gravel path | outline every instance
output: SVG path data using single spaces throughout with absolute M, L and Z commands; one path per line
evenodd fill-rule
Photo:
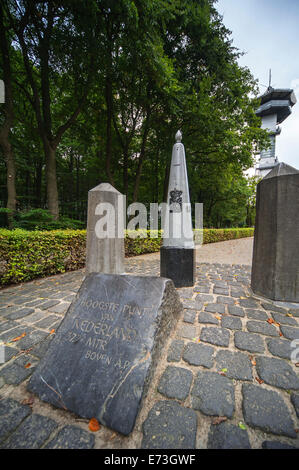
M 249 238 L 245 238 L 236 240 L 232 240 L 210 244 L 203 245 L 197 249 L 197 262 L 202 263 L 213 263 L 249 265 L 251 266 L 252 262 L 253 241 L 253 237 Z
M 197 248 L 197 263 L 212 263 L 233 264 L 252 265 L 253 237 L 220 242 L 202 245 L 203 246 Z M 139 259 L 154 260 L 158 260 L 160 256 L 159 252 L 157 253 L 147 254 L 138 256 Z

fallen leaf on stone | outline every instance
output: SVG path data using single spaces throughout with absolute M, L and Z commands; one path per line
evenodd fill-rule
M 253 366 L 254 365 L 255 367 L 256 363 L 256 362 L 253 356 L 249 356 L 250 360 Z
M 256 379 L 260 385 L 261 384 L 265 382 L 263 380 L 258 378 L 257 376 Z
M 110 440 L 113 440 L 117 435 L 115 432 L 111 435 Z
M 51 329 L 50 334 L 51 334 L 55 333 L 55 329 Z
M 279 331 L 279 336 L 283 336 L 284 335 L 280 332 Z
M 11 342 L 15 342 L 18 341 L 23 338 L 26 334 L 25 332 L 23 333 L 19 336 L 11 340 Z
M 223 368 L 222 370 L 221 368 L 221 372 L 227 372 L 227 368 Z
M 101 427 L 99 423 L 96 418 L 91 418 L 89 422 L 89 425 L 88 426 L 90 431 L 95 432 L 97 432 L 100 428 Z
M 274 321 L 272 318 L 268 318 L 267 321 L 270 325 L 271 324 L 275 322 Z
M 286 316 L 292 317 L 294 316 L 290 313 L 287 313 Z
M 221 320 L 221 317 L 219 316 L 215 316 L 216 319 Z
M 212 424 L 215 425 L 217 425 L 227 420 L 227 417 L 223 416 L 224 417 L 220 416 L 218 417 L 217 417 L 212 420 Z
M 28 398 L 23 400 L 22 403 L 23 405 L 27 405 L 32 406 L 34 402 L 34 396 L 32 396 Z
M 243 422 L 240 421 L 238 424 L 238 425 L 241 429 L 246 430 L 246 427 Z
M 27 369 L 28 368 L 31 366 L 31 363 L 28 363 L 23 367 Z

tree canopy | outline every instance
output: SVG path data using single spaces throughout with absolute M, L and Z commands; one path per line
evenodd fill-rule
M 0 208 L 7 208 L 12 215 L 34 208 L 48 209 L 55 219 L 62 215 L 85 221 L 88 190 L 106 180 L 127 196 L 127 202 L 162 202 L 166 197 L 172 146 L 176 131 L 181 128 L 186 153 L 191 201 L 204 203 L 204 225 L 209 226 L 233 226 L 253 224 L 252 183 L 244 177 L 244 171 L 252 166 L 254 154 L 269 144 L 267 136 L 254 112 L 257 106 L 257 83 L 247 68 L 238 65 L 239 51 L 233 47 L 230 32 L 224 25 L 213 0 L 75 0 L 2 0 L 0 7 L 0 23 L 1 37 L 0 78 L 4 79 L 6 102 L 0 106 Z

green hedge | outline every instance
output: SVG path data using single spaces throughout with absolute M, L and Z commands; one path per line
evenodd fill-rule
M 86 230 L 64 230 L 42 231 L 27 231 L 20 229 L 12 230 L 0 229 L 0 285 L 24 282 L 37 278 L 83 268 L 85 264 Z M 149 238 L 149 232 L 140 232 L 144 237 L 132 238 L 126 235 L 125 242 L 125 250 L 126 256 L 132 256 L 159 251 L 162 242 L 160 230 L 155 238 Z M 203 244 L 245 237 L 253 236 L 253 228 L 240 228 L 236 229 L 203 229 Z
M 64 230 L 42 231 L 27 231 L 20 229 L 10 231 L 3 229 L 0 232 L 0 284 L 18 283 L 53 274 L 62 273 L 68 270 L 73 270 L 78 269 L 84 266 L 85 258 L 86 234 L 86 230 Z
M 254 235 L 254 228 L 233 228 L 229 229 L 203 229 L 203 243 L 205 244 L 212 243 L 229 240 L 242 238 L 251 237 Z

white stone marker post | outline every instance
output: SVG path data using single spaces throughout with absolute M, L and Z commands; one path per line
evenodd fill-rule
M 124 274 L 124 238 L 125 216 L 125 197 L 112 186 L 108 183 L 103 183 L 88 191 L 88 207 L 87 230 L 86 259 L 86 274 L 93 273 Z

